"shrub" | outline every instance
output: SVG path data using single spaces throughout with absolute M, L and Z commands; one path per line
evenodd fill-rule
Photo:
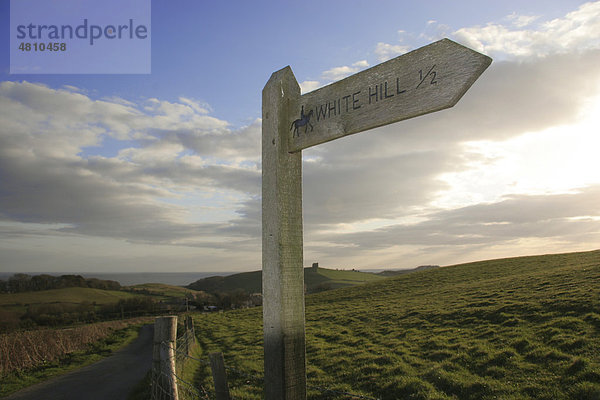
M 0 377 L 15 371 L 27 369 L 56 361 L 75 351 L 85 350 L 90 344 L 107 337 L 115 330 L 122 329 L 136 321 L 134 319 L 129 321 L 115 321 L 98 323 L 60 330 L 48 329 L 16 332 L 0 335 Z

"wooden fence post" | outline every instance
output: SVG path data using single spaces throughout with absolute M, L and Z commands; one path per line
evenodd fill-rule
M 210 361 L 211 367 L 214 383 L 215 388 L 216 400 L 230 400 L 230 396 L 228 387 L 227 378 L 224 361 L 223 354 L 219 352 L 209 354 Z
M 185 343 L 186 347 L 186 354 L 189 356 L 191 353 L 192 348 L 195 342 L 195 335 L 192 316 L 188 315 L 185 318 L 185 335 L 186 339 Z
M 262 93 L 262 271 L 265 395 L 265 400 L 306 400 L 305 325 L 303 255 L 302 207 L 302 151 L 291 153 L 288 137 L 291 133 L 290 123 L 296 117 L 299 110 L 300 88 L 290 68 L 287 67 L 272 74 Z
M 178 394 L 175 373 L 175 351 L 177 331 L 177 316 L 156 317 L 154 328 L 153 353 L 153 365 L 152 396 L 153 400 L 178 400 Z

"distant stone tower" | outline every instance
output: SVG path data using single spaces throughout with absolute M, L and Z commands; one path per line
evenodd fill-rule
M 317 263 L 313 263 L 312 265 L 312 269 L 317 270 L 319 266 L 319 264 Z

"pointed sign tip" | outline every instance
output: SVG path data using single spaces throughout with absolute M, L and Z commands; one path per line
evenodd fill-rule
M 457 46 L 459 46 L 480 57 L 482 61 L 482 64 L 485 64 L 485 67 L 489 66 L 493 60 L 491 57 L 460 43 L 455 41 L 448 38 L 444 38 L 437 42 L 442 42 Z

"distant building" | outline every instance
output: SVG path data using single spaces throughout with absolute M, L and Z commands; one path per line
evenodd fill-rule
M 313 263 L 312 266 L 313 269 L 317 270 L 319 267 L 319 263 Z

